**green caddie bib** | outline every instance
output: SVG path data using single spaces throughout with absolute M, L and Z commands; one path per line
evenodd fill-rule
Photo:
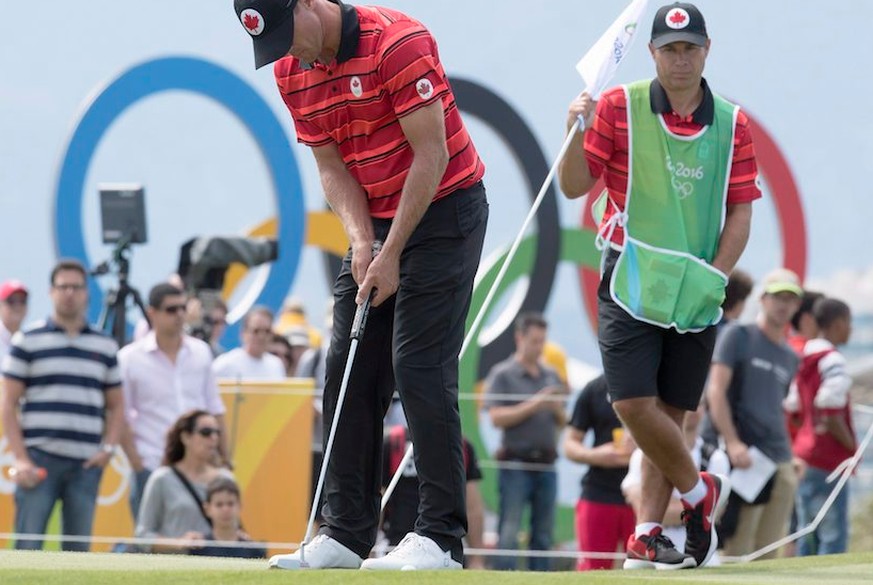
M 669 130 L 661 115 L 652 114 L 650 102 L 650 80 L 624 86 L 628 107 L 629 176 L 625 209 L 619 220 L 625 229 L 625 242 L 612 275 L 610 291 L 615 302 L 636 319 L 681 332 L 700 331 L 720 321 L 727 275 L 710 265 L 716 253 L 725 217 L 727 191 L 733 155 L 734 131 L 738 107 L 715 95 L 715 113 L 713 123 L 693 136 L 677 136 Z

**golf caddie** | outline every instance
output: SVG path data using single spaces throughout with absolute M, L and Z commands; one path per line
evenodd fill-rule
M 683 443 L 681 429 L 685 414 L 698 408 L 710 362 L 727 278 L 745 248 L 749 236 L 752 202 L 761 197 L 749 121 L 739 108 L 711 91 L 702 75 L 710 44 L 703 16 L 693 4 L 677 3 L 660 8 L 655 15 L 649 48 L 656 67 L 656 78 L 610 89 L 596 103 L 584 92 L 569 105 L 568 129 L 581 117 L 587 129 L 577 134 L 559 168 L 560 187 L 569 198 L 584 196 L 601 176 L 607 189 L 594 208 L 601 215 L 598 242 L 604 251 L 598 297 L 599 341 L 611 403 L 645 456 L 642 467 L 642 504 L 634 534 L 628 539 L 625 568 L 677 569 L 704 565 L 717 548 L 715 519 L 731 491 L 726 477 L 699 472 Z M 684 552 L 679 552 L 662 532 L 661 523 L 674 487 L 681 493 L 687 536 Z
M 333 420 L 350 346 L 348 337 L 356 307 L 373 294 L 367 329 L 357 346 L 331 453 L 327 465 L 322 512 L 324 520 L 315 538 L 305 546 L 305 566 L 316 568 L 415 569 L 460 569 L 463 558 L 462 539 L 466 529 L 464 465 L 458 404 L 458 361 L 489 210 L 482 181 L 484 167 L 463 123 L 432 35 L 421 23 L 398 11 L 380 7 L 353 6 L 332 0 L 234 0 L 236 15 L 254 43 L 256 68 L 274 62 L 275 81 L 293 119 L 299 141 L 312 149 L 327 201 L 344 226 L 350 245 L 334 285 L 333 335 L 327 356 L 323 420 Z M 388 556 L 365 561 L 376 540 L 379 516 L 383 417 L 396 385 L 408 420 L 420 485 L 420 505 L 415 527 Z M 270 566 L 288 569 L 301 568 L 301 551 L 271 558 Z M 384 243 L 375 258 L 371 247 L 376 240 Z

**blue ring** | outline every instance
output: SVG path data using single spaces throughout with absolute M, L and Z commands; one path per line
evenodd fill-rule
M 278 215 L 279 258 L 272 265 L 268 279 L 255 302 L 276 308 L 280 307 L 295 277 L 303 245 L 306 221 L 301 181 L 297 162 L 283 128 L 268 105 L 255 90 L 239 77 L 218 65 L 200 59 L 180 57 L 170 57 L 145 62 L 125 72 L 93 99 L 76 126 L 64 156 L 57 187 L 55 217 L 56 248 L 59 256 L 77 258 L 89 265 L 83 234 L 82 212 L 85 180 L 94 152 L 106 131 L 124 110 L 142 99 L 166 90 L 186 90 L 212 98 L 237 116 L 257 142 L 271 172 Z M 89 316 L 95 320 L 102 306 L 103 292 L 93 279 L 89 284 L 90 299 Z M 237 345 L 239 322 L 230 325 L 223 339 L 230 345 Z

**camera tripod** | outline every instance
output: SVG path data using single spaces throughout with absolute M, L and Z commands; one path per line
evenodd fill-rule
M 118 286 L 109 290 L 105 296 L 97 324 L 97 328 L 108 332 L 117 343 L 119 347 L 123 347 L 127 342 L 127 310 L 128 298 L 132 298 L 134 305 L 138 307 L 143 317 L 148 321 L 148 317 L 139 291 L 128 283 L 130 263 L 128 256 L 130 249 L 130 239 L 123 239 L 117 245 L 110 260 L 105 261 L 92 270 L 92 275 L 102 275 L 108 273 L 113 262 L 117 265 Z

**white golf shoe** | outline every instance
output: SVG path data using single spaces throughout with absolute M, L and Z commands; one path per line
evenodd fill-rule
M 269 568 L 276 569 L 296 570 L 303 569 L 359 569 L 363 560 L 355 553 L 337 541 L 324 534 L 320 534 L 314 537 L 310 543 L 305 546 L 304 556 L 305 564 L 302 562 L 300 550 L 287 554 L 272 556 L 269 561 Z
M 457 570 L 462 569 L 462 565 L 451 558 L 450 552 L 444 551 L 430 538 L 411 532 L 402 539 L 395 549 L 383 557 L 364 560 L 361 566 L 361 570 Z

